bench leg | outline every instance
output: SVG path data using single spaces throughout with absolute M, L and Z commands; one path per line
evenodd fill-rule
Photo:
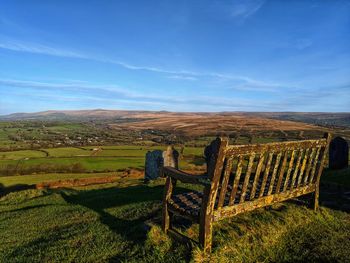
M 163 204 L 162 221 L 162 229 L 166 234 L 168 230 L 170 227 L 171 229 L 171 215 L 168 210 L 166 203 L 165 205 Z
M 316 189 L 314 193 L 313 191 L 309 196 L 310 196 L 309 199 L 309 208 L 313 209 L 316 213 L 318 211 L 319 207 L 319 191 L 317 187 L 317 191 Z
M 170 218 L 171 216 L 168 209 L 168 201 L 170 198 L 172 194 L 173 188 L 174 188 L 176 184 L 176 180 L 173 179 L 169 177 L 167 177 L 165 185 L 163 200 L 162 220 L 162 229 L 166 234 L 170 226 L 171 222 Z
M 199 242 L 204 252 L 209 254 L 211 253 L 212 241 L 212 224 L 211 220 L 204 220 L 204 221 L 199 227 Z
M 319 188 L 318 186 L 313 194 L 312 199 L 312 208 L 313 208 L 315 212 L 318 211 L 319 207 Z

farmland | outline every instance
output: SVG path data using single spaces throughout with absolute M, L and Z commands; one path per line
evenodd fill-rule
M 180 144 L 202 146 L 206 145 L 212 138 L 218 135 L 228 136 L 234 141 L 241 143 L 245 140 L 249 142 L 258 142 L 263 139 L 274 140 L 278 139 L 286 140 L 319 137 L 326 131 L 340 134 L 348 138 L 349 132 L 348 114 L 331 115 L 330 121 L 325 124 L 318 125 L 318 121 L 324 115 L 292 114 L 279 115 L 275 114 L 249 113 L 183 113 L 161 112 L 121 111 L 91 110 L 93 111 L 79 111 L 45 112 L 33 114 L 12 115 L 0 117 L 0 150 L 7 151 L 11 150 L 52 148 L 68 146 L 107 145 L 136 145 L 147 146 L 163 144 Z M 288 120 L 296 117 L 297 122 Z M 307 120 L 307 124 L 300 121 Z
M 129 168 L 134 168 L 143 169 L 145 160 L 144 160 L 146 152 L 156 149 L 165 149 L 167 146 L 154 146 L 150 147 L 146 146 L 142 147 L 138 146 L 125 145 L 123 146 L 106 146 L 100 147 L 96 146 L 76 148 L 72 147 L 55 148 L 34 150 L 23 150 L 7 152 L 0 152 L 0 170 L 3 175 L 8 175 L 53 172 L 82 172 L 93 173 L 119 171 Z M 194 158 L 201 158 L 203 149 L 199 147 L 185 147 L 180 162 L 181 166 L 185 169 L 191 168 Z

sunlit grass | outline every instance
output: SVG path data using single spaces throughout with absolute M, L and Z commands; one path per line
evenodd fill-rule
M 191 261 L 200 262 L 208 261 L 213 262 L 347 262 L 350 258 L 350 218 L 349 214 L 321 207 L 321 211 L 317 213 L 306 207 L 289 203 L 278 204 L 269 209 L 260 209 L 214 224 L 213 252 L 210 258 L 195 246 L 192 250 L 184 244 L 180 244 L 167 237 L 160 229 L 161 202 L 164 181 L 160 180 L 147 185 L 142 184 L 142 179 L 121 179 L 114 184 L 57 190 L 27 190 L 9 194 L 0 199 L 0 262 L 7 262 L 187 262 Z M 198 231 L 198 224 L 182 230 L 195 238 Z M 188 187 L 179 183 L 177 191 L 183 191 Z

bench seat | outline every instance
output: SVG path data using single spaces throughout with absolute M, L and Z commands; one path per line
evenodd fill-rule
M 199 218 L 201 205 L 203 196 L 203 192 L 195 191 L 191 191 L 172 196 L 168 201 L 169 209 L 182 215 L 186 217 L 186 216 L 199 223 Z M 233 205 L 239 204 L 243 185 L 243 179 L 238 186 L 236 196 Z M 229 205 L 229 200 L 232 189 L 232 185 L 228 185 L 223 205 L 224 207 Z M 253 180 L 250 180 L 248 189 L 245 198 L 247 202 L 250 198 L 250 193 L 251 185 L 253 184 Z M 270 182 L 271 177 L 269 177 L 265 187 L 263 196 L 266 196 L 269 188 Z M 260 178 L 258 182 L 257 191 L 254 198 L 258 198 L 259 192 L 262 182 L 262 178 Z M 276 192 L 277 181 L 275 180 L 272 193 Z M 219 197 L 217 194 L 215 205 L 216 207 L 218 202 Z M 290 178 L 289 183 L 290 185 L 291 180 Z M 283 180 L 282 185 L 283 187 L 284 182 Z

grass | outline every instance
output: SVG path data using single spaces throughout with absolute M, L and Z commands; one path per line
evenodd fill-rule
M 86 128 L 85 125 L 78 123 L 61 123 L 60 125 L 52 126 L 50 126 L 46 128 L 47 130 L 63 132 L 81 131 L 82 129 Z
M 0 152 L 0 160 L 17 160 L 27 158 L 39 158 L 44 157 L 46 156 L 45 152 L 34 150 L 17 150 L 19 151 Z
M 75 179 L 86 178 L 91 178 L 102 177 L 113 176 L 117 173 L 110 172 L 112 173 L 56 173 L 42 174 L 28 175 L 10 176 L 6 176 L 0 177 L 0 184 L 4 186 L 5 187 L 9 187 L 19 185 L 31 185 L 40 183 L 45 182 L 51 182 L 61 180 Z
M 320 262 L 347 262 L 350 258 L 350 253 L 343 248 L 350 245 L 348 237 L 350 233 L 349 215 L 336 212 L 326 209 L 322 209 L 320 213 L 316 214 L 311 210 L 301 206 L 287 204 L 281 205 L 275 205 L 273 209 L 269 211 L 262 209 L 258 210 L 227 220 L 221 224 L 217 225 L 217 233 L 214 237 L 217 246 L 212 257 L 214 261 L 227 262 Z M 197 251 L 197 258 L 203 257 Z
M 147 185 L 142 184 L 140 180 L 135 179 L 129 180 L 122 179 L 114 184 L 57 190 L 27 190 L 9 194 L 0 199 L 0 262 L 190 262 L 204 262 L 209 260 L 197 247 L 191 248 L 171 240 L 161 232 L 159 226 L 163 181 L 157 181 Z M 349 214 L 324 208 L 317 214 L 303 206 L 284 202 L 269 209 L 260 209 L 220 222 L 214 226 L 214 246 L 210 262 L 348 262 L 350 258 L 350 222 Z M 199 230 L 196 224 L 180 230 L 194 237 Z M 179 184 L 176 191 L 186 191 L 189 186 Z M 147 221 L 153 222 L 150 229 L 144 226 Z
M 50 164 L 59 166 L 60 165 L 72 165 L 76 163 L 80 163 L 83 167 L 89 171 L 94 172 L 112 171 L 129 168 L 129 167 L 136 168 L 140 168 L 144 166 L 144 158 L 127 158 L 119 157 L 121 158 L 107 157 L 76 157 L 72 158 L 66 157 L 60 158 L 40 158 L 25 160 L 21 161 L 18 168 L 19 169 L 24 166 L 33 166 L 43 164 L 50 165 Z M 10 164 L 17 165 L 18 161 L 16 160 L 5 160 L 0 162 L 0 165 L 4 166 Z
M 82 149 L 73 147 L 64 147 L 60 148 L 56 148 L 44 149 L 48 153 L 50 157 L 66 157 L 83 156 L 87 156 L 91 155 L 92 151 Z

